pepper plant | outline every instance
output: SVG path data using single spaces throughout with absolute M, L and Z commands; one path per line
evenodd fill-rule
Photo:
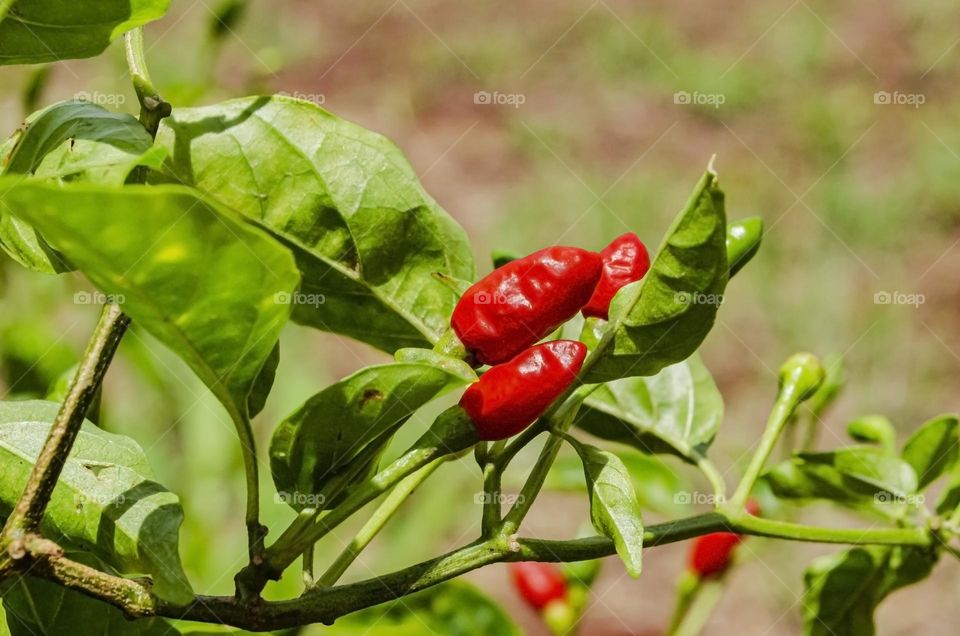
M 9 630 L 15 634 L 48 630 L 23 609 L 55 602 L 47 622 L 75 632 L 170 633 L 200 621 L 258 632 L 334 621 L 402 598 L 405 609 L 437 606 L 431 593 L 444 588 L 459 603 L 481 602 L 477 593 L 450 580 L 497 562 L 587 562 L 617 554 L 630 576 L 640 577 L 643 549 L 719 533 L 775 539 L 847 545 L 810 566 L 805 579 L 805 629 L 808 634 L 872 634 L 874 608 L 892 591 L 926 578 L 941 554 L 957 555 L 960 509 L 957 416 L 941 415 L 924 424 L 898 451 L 890 431 L 871 419 L 850 426 L 854 444 L 823 453 L 799 442 L 780 464 L 770 459 L 784 432 L 814 421 L 835 393 L 837 382 L 811 354 L 796 354 L 784 364 L 768 424 L 736 484 L 729 487 L 707 453 L 722 421 L 722 400 L 697 352 L 712 326 L 731 277 L 757 253 L 763 229 L 757 218 L 728 223 L 717 174 L 711 162 L 656 250 L 650 251 L 631 233 L 608 246 L 551 247 L 518 260 L 498 255 L 493 273 L 477 282 L 467 235 L 425 191 L 402 153 L 392 143 L 309 102 L 282 96 L 252 96 L 192 109 L 169 104 L 148 76 L 141 26 L 164 16 L 167 0 L 141 0 L 113 3 L 0 0 L 0 64 L 30 64 L 97 55 L 120 37 L 140 107 L 139 119 L 79 100 L 55 103 L 31 115 L 0 148 L 0 244 L 8 256 L 40 277 L 80 271 L 108 300 L 79 365 L 45 400 L 0 401 L 0 579 Z M 181 566 L 177 539 L 183 513 L 177 496 L 158 483 L 135 441 L 98 429 L 99 388 L 130 324 L 150 334 L 183 360 L 222 405 L 234 424 L 244 461 L 248 550 L 229 597 L 196 593 Z M 478 462 L 477 482 L 483 493 L 480 535 L 443 555 L 365 580 L 340 584 L 341 577 L 414 490 L 445 462 Z M 319 391 L 281 422 L 256 422 L 274 431 L 269 450 L 255 448 L 252 426 L 276 380 L 280 332 L 291 322 L 357 339 L 393 356 L 395 361 L 362 369 Z M 715 509 L 647 526 L 643 523 L 644 484 L 636 488 L 625 459 L 628 452 L 673 455 L 703 474 Z M 585 480 L 594 534 L 565 541 L 526 536 L 523 524 L 564 445 L 574 449 Z M 870 527 L 818 527 L 792 519 L 777 502 L 826 500 L 873 516 Z M 384 450 L 415 413 L 448 392 L 465 389 L 463 398 L 395 461 L 383 461 Z M 315 576 L 313 545 L 376 500 L 381 502 L 343 553 Z M 261 522 L 261 461 L 267 453 L 275 490 L 297 513 L 290 526 L 268 528 Z M 502 506 L 505 469 L 532 443 L 542 449 L 511 507 Z M 286 600 L 264 600 L 264 589 L 304 559 L 304 593 Z M 921 493 L 942 475 L 949 478 L 934 507 L 925 507 Z M 570 628 L 577 612 L 567 608 L 550 620 Z M 745 512 L 749 498 L 765 497 L 760 517 Z M 677 625 L 698 623 L 683 614 L 696 604 L 681 602 Z M 537 599 L 538 609 L 568 594 L 557 582 L 555 598 Z M 514 630 L 500 614 L 490 634 Z M 730 555 L 702 575 L 722 576 Z

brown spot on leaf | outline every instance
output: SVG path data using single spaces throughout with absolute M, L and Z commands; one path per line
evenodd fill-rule
M 380 390 L 376 389 L 366 389 L 363 393 L 360 399 L 360 404 L 361 408 L 366 406 L 369 402 L 374 401 L 382 401 L 384 398 L 384 394 Z

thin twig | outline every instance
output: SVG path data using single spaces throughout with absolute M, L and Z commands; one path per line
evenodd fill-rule
M 39 527 L 50 498 L 88 409 L 94 398 L 121 339 L 130 321 L 116 305 L 111 304 L 104 307 L 98 323 L 42 449 L 38 455 L 22 495 L 6 524 L 3 535 L 6 542 L 22 540 L 26 534 L 35 532 Z

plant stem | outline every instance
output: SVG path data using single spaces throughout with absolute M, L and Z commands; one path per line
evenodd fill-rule
M 550 430 L 550 435 L 542 449 L 539 457 L 521 490 L 516 502 L 504 519 L 501 530 L 502 535 L 510 535 L 516 532 L 525 517 L 528 513 L 541 489 L 563 443 L 563 436 L 572 424 L 583 401 L 594 388 L 581 386 L 561 405 L 552 412 L 545 415 L 548 422 L 557 424 L 555 430 Z
M 103 308 L 100 318 L 44 444 L 37 457 L 23 493 L 8 520 L 3 535 L 6 541 L 22 540 L 26 534 L 35 532 L 38 528 L 52 493 L 90 405 L 95 396 L 129 321 L 116 305 L 109 304 Z
M 501 522 L 501 495 L 502 467 L 496 460 L 506 447 L 506 440 L 500 440 L 490 447 L 483 468 L 483 494 L 484 498 L 482 511 L 481 536 L 487 538 L 492 537 Z
M 724 479 L 713 463 L 704 456 L 699 454 L 694 456 L 697 467 L 709 482 L 713 492 L 716 508 L 724 503 L 726 498 L 726 484 Z
M 666 636 L 676 636 L 677 632 L 694 603 L 700 591 L 701 587 L 702 579 L 687 568 L 681 575 L 678 581 L 677 585 L 675 606 L 669 626 L 666 632 Z
M 127 32 L 124 37 L 127 63 L 140 106 L 140 122 L 152 137 L 156 137 L 160 121 L 171 114 L 172 108 L 170 104 L 163 100 L 159 93 L 152 83 L 146 64 L 143 41 L 143 30 L 141 26 Z
M 538 459 L 522 488 L 515 504 L 508 512 L 504 519 L 502 526 L 502 532 L 507 535 L 515 533 L 526 516 L 544 483 L 548 473 L 558 454 L 564 440 L 560 435 L 551 432 L 541 451 Z
M 507 541 L 503 536 L 468 545 L 449 553 L 386 575 L 347 585 L 316 589 L 296 599 L 278 602 L 259 600 L 245 601 L 236 597 L 199 597 L 188 605 L 172 605 L 152 596 L 147 587 L 138 582 L 111 576 L 65 558 L 54 543 L 42 540 L 25 542 L 25 548 L 32 557 L 18 561 L 33 575 L 56 582 L 117 606 L 133 618 L 157 616 L 228 625 L 245 630 L 270 631 L 319 622 L 329 624 L 341 616 L 413 593 L 492 563 L 504 561 L 529 561 L 568 562 L 601 558 L 615 553 L 613 542 L 603 536 L 563 541 L 521 538 Z M 814 528 L 750 517 L 731 522 L 723 515 L 715 512 L 649 526 L 645 530 L 644 546 L 651 547 L 676 542 L 713 532 L 734 530 L 742 533 L 804 541 L 819 541 L 865 545 L 873 544 L 930 545 L 932 539 L 929 532 L 921 528 L 867 529 L 862 530 Z
M 925 546 L 930 544 L 931 540 L 930 530 L 921 527 L 899 528 L 830 528 L 805 525 L 756 517 L 748 514 L 741 510 L 739 516 L 730 518 L 730 527 L 735 531 L 743 534 L 808 542 L 847 544 L 856 545 L 862 544 L 881 545 L 908 545 Z
M 760 475 L 784 428 L 798 405 L 797 401 L 791 394 L 780 394 L 770 414 L 767 425 L 761 438 L 758 448 L 753 455 L 749 464 L 730 501 L 730 507 L 733 512 L 743 510 L 755 483 Z
M 427 432 L 393 463 L 353 490 L 336 508 L 323 512 L 311 512 L 299 515 L 274 543 L 263 551 L 261 558 L 252 562 L 235 576 L 239 595 L 244 598 L 260 593 L 268 580 L 277 580 L 282 573 L 308 546 L 315 543 L 366 505 L 408 476 L 441 457 L 458 455 L 475 445 L 477 441 L 475 429 L 463 410 L 455 407 L 441 414 Z
M 498 469 L 501 473 L 505 470 L 507 466 L 518 453 L 545 430 L 544 422 L 541 420 L 527 428 L 511 442 L 505 446 L 503 451 L 493 459 L 497 465 Z
M 399 509 L 403 502 L 435 471 L 449 458 L 442 457 L 437 459 L 403 479 L 387 496 L 345 549 L 322 575 L 317 583 L 322 587 L 330 587 L 336 583 L 354 561 Z
M 668 636 L 698 636 L 702 631 L 722 595 L 724 587 L 720 580 L 708 580 L 702 582 L 693 596 L 681 620 L 672 631 L 668 632 Z
M 315 545 L 311 544 L 304 551 L 302 556 L 303 560 L 302 573 L 302 577 L 305 589 L 311 589 L 315 584 L 314 570 L 315 550 Z

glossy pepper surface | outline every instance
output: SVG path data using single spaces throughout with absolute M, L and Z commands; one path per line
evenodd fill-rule
M 465 347 L 482 363 L 492 365 L 506 362 L 574 316 L 590 298 L 600 278 L 603 266 L 600 254 L 573 247 L 553 246 L 503 265 L 466 290 L 453 312 L 451 326 Z
M 730 567 L 735 549 L 743 540 L 743 536 L 739 534 L 730 532 L 717 532 L 698 537 L 695 541 L 690 556 L 690 566 L 692 571 L 701 578 L 712 576 L 725 572 Z M 748 513 L 755 516 L 760 512 L 757 502 L 750 500 L 746 507 Z
M 602 274 L 594 292 L 582 311 L 584 316 L 608 319 L 610 303 L 617 291 L 627 284 L 642 279 L 650 268 L 650 258 L 645 246 L 635 233 L 626 233 L 618 237 L 599 253 L 603 263 Z
M 473 423 L 481 440 L 499 440 L 515 435 L 537 419 L 575 380 L 587 353 L 587 347 L 579 341 L 557 340 L 531 347 L 509 361 L 491 368 L 466 390 L 459 403 Z
M 567 596 L 567 583 L 561 571 L 554 564 L 538 562 L 516 562 L 509 565 L 515 588 L 526 602 L 535 609 L 541 611 L 553 602 L 565 600 Z

